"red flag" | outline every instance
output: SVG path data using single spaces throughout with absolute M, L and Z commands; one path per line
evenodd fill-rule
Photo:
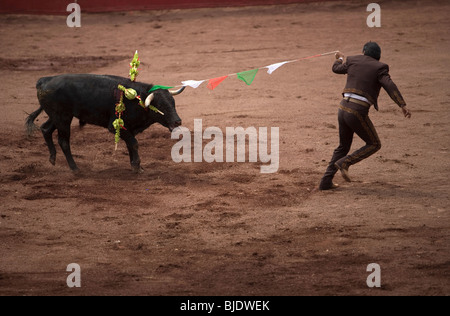
M 228 77 L 228 75 L 226 76 L 220 77 L 212 79 L 210 79 L 208 84 L 207 87 L 212 90 L 213 90 L 223 81 Z

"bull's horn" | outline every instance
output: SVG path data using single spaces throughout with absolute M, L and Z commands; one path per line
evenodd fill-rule
M 155 96 L 154 93 L 152 93 L 146 98 L 145 102 L 145 106 L 148 108 L 151 104 L 151 103 L 153 100 Z
M 173 97 L 174 96 L 181 94 L 186 88 L 184 85 L 182 88 L 176 91 L 169 91 Z

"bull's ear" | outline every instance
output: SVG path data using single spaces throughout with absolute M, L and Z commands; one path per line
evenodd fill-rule
M 170 94 L 173 96 L 175 96 L 181 94 L 186 88 L 184 85 L 181 89 L 174 91 L 170 91 L 169 89 Z
M 151 103 L 153 100 L 155 96 L 154 93 L 152 93 L 146 98 L 145 103 L 146 108 L 148 108 L 151 104 Z

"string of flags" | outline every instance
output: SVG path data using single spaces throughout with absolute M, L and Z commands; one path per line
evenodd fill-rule
M 336 51 L 330 52 L 301 58 L 293 60 L 281 62 L 258 68 L 246 71 L 230 74 L 223 76 L 208 79 L 200 80 L 191 80 L 181 81 L 182 84 L 177 86 L 164 86 L 156 85 L 148 92 L 151 92 L 160 89 L 169 89 L 181 87 L 190 87 L 196 89 L 202 85 L 203 83 L 207 82 L 207 89 L 214 90 L 218 86 L 226 79 L 230 77 L 235 76 L 246 84 L 250 86 L 253 82 L 257 74 L 260 70 L 267 69 L 267 73 L 270 75 L 278 69 L 286 64 L 298 62 L 303 60 L 335 54 L 338 52 Z

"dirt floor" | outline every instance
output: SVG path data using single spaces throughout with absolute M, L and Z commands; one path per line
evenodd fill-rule
M 449 86 L 450 72 L 449 1 L 380 1 L 382 28 L 367 27 L 367 3 L 347 1 L 278 6 L 119 13 L 90 15 L 82 13 L 82 28 L 67 28 L 65 16 L 0 15 L 0 69 L 2 97 L 0 123 L 2 134 L 0 141 L 0 295 L 294 295 L 450 295 L 450 210 L 449 206 L 450 144 Z M 203 127 L 280 127 L 280 170 L 275 174 L 260 174 L 261 163 L 173 163 L 170 153 L 175 142 L 166 128 L 154 125 L 138 137 L 144 174 L 132 174 L 124 142 L 114 154 L 114 136 L 101 128 L 87 125 L 82 131 L 74 120 L 72 132 L 72 151 L 82 172 L 76 176 L 69 169 L 60 148 L 55 168 L 48 161 L 48 151 L 40 132 L 27 139 L 23 126 L 27 114 L 38 108 L 35 85 L 40 76 L 82 72 L 127 76 L 133 52 L 138 48 L 142 63 L 139 81 L 165 85 L 178 85 L 182 80 L 211 78 L 339 49 L 347 55 L 359 54 L 365 41 L 377 41 L 383 49 L 382 60 L 390 65 L 392 77 L 402 92 L 414 116 L 409 121 L 383 90 L 380 96 L 380 111 L 371 110 L 371 116 L 384 146 L 379 153 L 349 170 L 355 182 L 346 184 L 338 174 L 335 181 L 342 186 L 334 192 L 319 192 L 316 187 L 338 142 L 337 109 L 346 78 L 331 73 L 334 55 L 286 65 L 270 75 L 261 70 L 251 86 L 231 77 L 211 92 L 205 84 L 197 89 L 189 88 L 176 98 L 178 113 L 192 132 L 195 119 L 203 119 Z M 67 266 L 72 263 L 80 264 L 82 288 L 67 288 Z M 368 288 L 366 267 L 373 262 L 381 266 L 381 288 Z M 355 139 L 354 149 L 363 144 Z M 37 123 L 46 122 L 43 113 Z

